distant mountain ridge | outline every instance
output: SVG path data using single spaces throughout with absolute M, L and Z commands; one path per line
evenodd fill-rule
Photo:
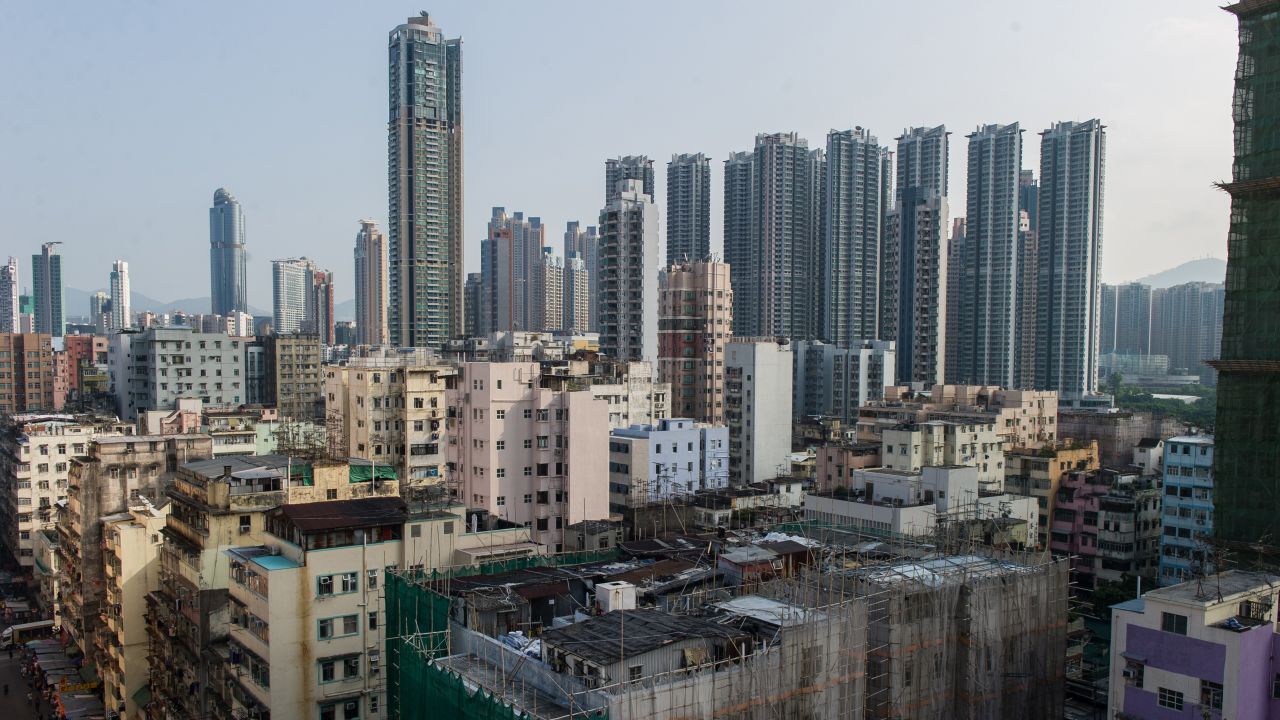
M 180 310 L 192 314 L 209 313 L 211 308 L 211 298 L 207 296 L 180 299 L 168 302 L 163 302 L 134 291 L 130 296 L 131 308 L 133 312 L 153 312 L 159 314 Z M 64 307 L 68 317 L 81 317 L 89 314 L 91 296 L 99 290 L 89 291 L 67 287 L 64 291 Z M 257 316 L 270 316 L 270 312 L 250 306 L 250 314 Z M 107 292 L 105 288 L 101 292 Z
M 1226 261 L 1222 259 L 1209 257 L 1188 261 L 1169 269 L 1146 276 L 1135 281 L 1156 288 L 1165 288 L 1192 282 L 1223 283 L 1225 279 Z

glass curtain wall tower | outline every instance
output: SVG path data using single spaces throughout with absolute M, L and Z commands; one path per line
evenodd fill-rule
M 247 292 L 245 229 L 243 213 L 239 202 L 231 192 L 223 187 L 215 191 L 213 205 L 209 210 L 210 228 L 211 312 L 218 315 L 229 316 L 237 312 L 248 313 Z

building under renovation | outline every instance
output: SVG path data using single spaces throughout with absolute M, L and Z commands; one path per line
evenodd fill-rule
M 837 528 L 797 523 L 765 536 L 684 538 L 662 559 L 628 556 L 620 549 L 521 560 L 430 575 L 400 572 L 386 578 L 388 712 L 394 720 L 434 717 L 567 719 L 574 718 L 1046 718 L 1062 710 L 1067 627 L 1068 565 L 1045 554 L 966 549 L 964 554 L 942 554 L 927 546 L 871 540 Z

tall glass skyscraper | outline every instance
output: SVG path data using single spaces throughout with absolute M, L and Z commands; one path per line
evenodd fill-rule
M 1022 150 L 1020 126 L 1016 124 L 983 126 L 968 135 L 967 210 L 962 233 L 953 234 L 948 257 L 946 363 L 946 382 L 1016 387 L 1017 373 L 1018 311 L 1020 215 L 1019 202 Z
M 1080 122 L 1062 122 L 1041 133 L 1041 174 L 1038 205 L 1036 308 L 1035 389 L 1056 390 L 1062 397 L 1078 399 L 1096 393 L 1098 377 L 1103 178 L 1105 163 L 1105 130 L 1099 119 Z
M 389 34 L 388 212 L 389 340 L 395 346 L 436 347 L 463 332 L 463 202 L 462 39 L 446 40 L 440 28 L 424 13 L 395 28 Z
M 708 158 L 702 153 L 673 155 L 667 169 L 667 232 L 666 265 L 670 266 L 687 262 L 705 262 L 710 254 L 710 167 Z
M 225 188 L 219 188 L 214 195 L 214 201 L 209 213 L 210 223 L 211 313 L 225 316 L 237 312 L 249 312 L 246 294 L 247 281 L 244 219 L 240 204 L 233 194 Z
M 33 267 L 35 331 L 59 337 L 64 336 L 65 320 L 63 281 L 61 267 L 61 257 L 56 250 L 60 242 L 43 243 L 41 254 L 32 256 Z

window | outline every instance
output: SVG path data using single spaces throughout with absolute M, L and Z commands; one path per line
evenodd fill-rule
M 496 478 L 506 478 L 505 472 L 505 468 L 496 468 Z
M 359 700 L 348 700 L 343 703 L 344 720 L 358 720 L 359 716 Z
M 326 596 L 341 593 L 351 593 L 359 590 L 358 574 L 355 572 L 343 573 L 344 574 L 322 576 L 317 578 L 317 595 Z
M 369 710 L 370 714 L 378 714 L 379 710 L 379 699 L 377 695 L 372 695 L 369 699 Z
M 505 420 L 506 415 L 506 411 L 503 409 L 499 409 L 495 411 L 495 416 L 497 420 Z
M 506 496 L 497 496 L 496 501 L 497 506 L 501 507 L 506 505 Z
M 378 628 L 378 616 L 376 611 L 370 611 L 368 614 L 368 629 L 371 631 L 376 631 Z
M 336 712 L 337 710 L 335 704 L 326 704 L 320 706 L 320 720 L 337 720 Z
M 523 439 L 523 449 L 532 449 L 532 439 Z
M 379 575 L 381 571 L 376 569 L 367 570 L 367 587 L 371 590 L 377 588 Z
M 495 449 L 500 451 L 505 449 L 505 440 L 499 440 L 495 442 Z
M 643 665 L 635 665 L 628 668 L 628 680 L 633 682 L 641 680 L 643 677 Z
M 360 673 L 360 656 L 354 656 L 343 659 L 343 678 L 352 678 L 359 677 Z
M 532 409 L 523 409 L 523 419 L 532 419 Z
M 1184 693 L 1175 691 L 1162 687 L 1158 689 L 1158 696 L 1157 701 L 1159 706 L 1179 711 L 1183 710 L 1184 704 Z
M 320 682 L 322 683 L 333 682 L 336 678 L 336 665 L 334 661 L 330 660 L 320 661 Z
M 1223 688 L 1222 684 L 1217 683 L 1205 680 L 1201 680 L 1201 698 L 1200 703 L 1202 707 L 1212 709 L 1221 710 L 1223 701 Z
M 532 494 L 525 493 L 523 497 L 523 501 L 526 505 L 532 503 L 532 498 L 533 498 Z
M 1280 699 L 1280 672 L 1273 675 L 1273 680 L 1271 697 L 1275 699 Z
M 251 516 L 247 515 L 242 515 L 238 517 L 239 527 L 239 534 L 248 534 L 251 530 Z
M 352 635 L 358 633 L 358 616 L 354 614 L 343 616 L 342 621 L 343 625 L 342 626 L 343 635 Z
M 330 618 L 326 619 L 323 619 L 318 622 L 318 637 L 322 640 L 326 640 L 333 637 L 334 619 Z
M 541 449 L 545 449 L 549 447 L 549 436 L 537 436 L 537 447 Z
M 1187 635 L 1187 626 L 1188 620 L 1187 616 L 1166 612 L 1162 612 L 1162 631 L 1183 635 Z
M 340 592 L 346 593 L 355 592 L 359 590 L 358 576 L 356 572 L 349 572 L 338 576 L 340 579 Z

